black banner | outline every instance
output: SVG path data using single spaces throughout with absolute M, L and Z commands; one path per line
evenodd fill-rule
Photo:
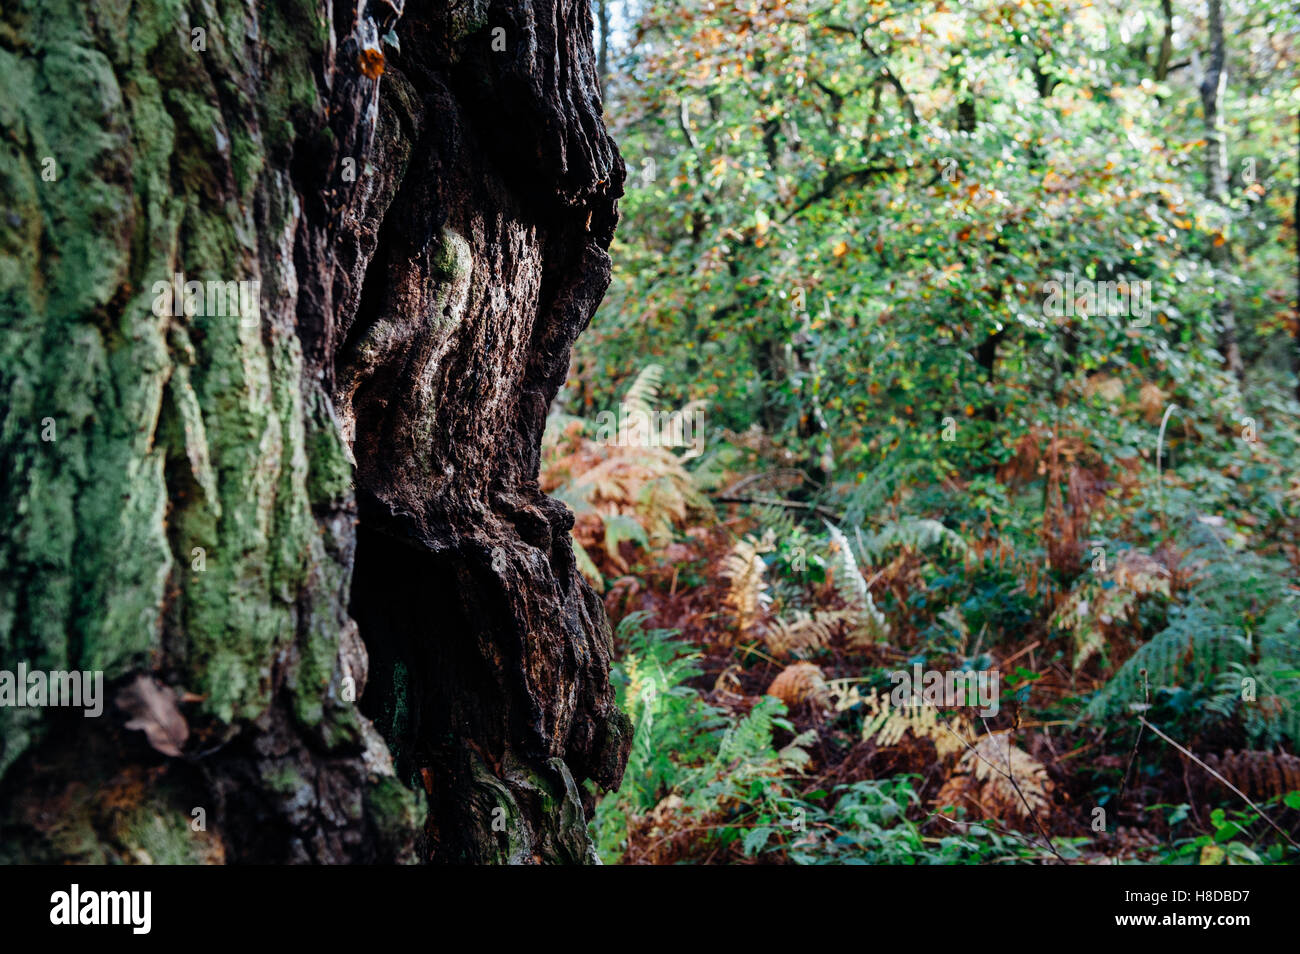
M 575 899 L 581 898 L 583 932 L 606 920 L 615 935 L 627 929 L 630 917 L 656 924 L 670 936 L 672 924 L 701 921 L 701 904 L 716 906 L 712 920 L 722 932 L 753 917 L 757 900 L 763 912 L 814 915 L 821 909 L 845 929 L 874 932 L 895 925 L 909 934 L 931 928 L 941 931 L 934 943 L 947 944 L 960 937 L 1004 942 L 1031 931 L 1042 940 L 1184 940 L 1193 933 L 1228 945 L 1254 931 L 1281 931 L 1295 915 L 1282 909 L 1296 896 L 1288 875 L 1258 867 L 1083 866 L 1039 868 L 898 868 L 833 872 L 715 871 L 602 869 L 579 872 L 396 868 L 65 868 L 0 868 L 0 912 L 8 937 L 91 935 L 131 945 L 142 942 L 353 941 L 374 943 L 409 930 L 427 930 L 432 944 L 448 943 L 451 919 L 489 925 L 492 932 L 536 933 L 549 922 L 559 940 L 566 928 L 554 922 L 557 911 L 574 912 Z M 743 908 L 724 915 L 728 900 L 748 899 Z

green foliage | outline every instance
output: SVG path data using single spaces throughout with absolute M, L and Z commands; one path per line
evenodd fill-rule
M 860 571 L 848 540 L 838 528 L 828 522 L 826 526 L 834 549 L 833 564 L 835 571 L 834 583 L 837 591 L 846 606 L 855 616 L 855 622 L 859 628 L 873 638 L 883 638 L 888 632 L 888 624 L 884 616 L 876 607 L 867 584 Z
M 1282 561 L 1227 549 L 1207 526 L 1192 525 L 1198 543 L 1183 558 L 1197 573 L 1185 597 L 1169 609 L 1167 625 L 1132 655 L 1088 705 L 1084 715 L 1099 721 L 1127 715 L 1151 702 L 1169 705 L 1177 712 L 1192 713 L 1199 702 L 1203 707 L 1202 718 L 1208 715 L 1241 723 L 1249 740 L 1254 744 L 1300 743 L 1300 599 Z
M 742 857 L 769 854 L 797 864 L 942 864 L 1042 860 L 1044 852 L 1023 837 L 980 825 L 955 825 L 931 837 L 926 827 L 940 823 L 923 814 L 910 777 L 860 781 L 836 787 L 835 791 L 810 790 L 802 773 L 810 761 L 806 748 L 815 742 L 815 731 L 796 732 L 779 700 L 763 696 L 744 717 L 727 718 L 722 710 L 706 704 L 688 682 L 697 675 L 696 656 L 669 631 L 644 628 L 644 615 L 632 614 L 619 624 L 616 640 L 621 656 L 614 675 L 620 702 L 634 719 L 635 735 L 623 786 L 599 800 L 592 826 L 600 854 L 607 863 L 619 860 L 626 847 L 628 825 L 670 796 L 678 800 L 674 810 L 678 826 L 703 829 L 702 843 L 714 848 L 736 847 Z M 790 738 L 782 745 L 776 741 L 781 732 Z M 1063 851 L 1074 853 L 1068 841 Z
M 1269 16 L 1250 17 L 1230 36 L 1233 92 L 1224 110 L 1235 161 L 1227 220 L 1203 195 L 1199 92 L 1188 68 L 1154 76 L 1164 22 L 1157 3 L 966 4 L 937 10 L 907 3 L 813 0 L 794 18 L 774 4 L 720 7 L 689 2 L 645 5 L 633 13 L 637 38 L 610 89 L 610 111 L 632 173 L 615 255 L 616 281 L 591 334 L 578 343 L 581 384 L 606 397 L 648 354 L 672 371 L 662 383 L 670 392 L 711 399 L 716 423 L 740 432 L 757 422 L 781 447 L 803 453 L 809 415 L 824 417 L 841 467 L 870 466 L 900 441 L 960 454 L 971 469 L 999 463 L 1064 385 L 1098 372 L 1125 377 L 1131 389 L 1156 378 L 1187 405 L 1230 410 L 1233 389 L 1218 370 L 1216 300 L 1230 286 L 1246 351 L 1269 374 L 1288 374 L 1284 312 L 1276 305 L 1290 294 L 1294 234 L 1285 228 L 1296 160 L 1288 138 L 1295 59 L 1286 59 L 1286 76 L 1254 53 L 1281 35 Z M 1067 271 L 1087 281 L 1124 277 L 1151 282 L 1152 314 L 1140 330 L 1100 314 L 1055 322 L 1043 313 L 1044 284 Z M 1236 258 L 1227 281 L 1209 255 L 1226 238 Z M 1184 20 L 1175 39 L 1181 49 L 1198 41 L 1198 14 Z M 977 351 L 994 342 L 997 368 L 982 365 Z M 948 448 L 940 435 L 949 419 L 956 430 Z
M 925 550 L 931 547 L 940 547 L 953 555 L 960 555 L 968 551 L 969 547 L 961 536 L 937 520 L 926 518 L 905 517 L 887 523 L 881 529 L 867 535 L 859 535 L 859 551 L 869 562 L 878 563 L 887 551 L 896 547 L 913 550 Z
M 1261 864 L 1297 863 L 1300 859 L 1300 850 L 1270 838 L 1265 844 L 1264 837 L 1274 833 L 1255 811 L 1245 808 L 1215 808 L 1209 813 L 1213 832 L 1184 834 L 1190 806 L 1183 804 L 1177 806 L 1163 805 L 1150 806 L 1152 811 L 1167 809 L 1167 823 L 1173 833 L 1161 863 L 1178 865 Z M 1294 809 L 1300 808 L 1300 792 L 1292 792 L 1284 797 L 1271 799 L 1260 808 L 1274 816 L 1285 806 Z
M 1070 746 L 1100 726 L 1123 726 L 1094 755 L 1125 759 L 1136 706 L 1192 746 L 1254 746 L 1292 752 L 1300 743 L 1298 567 L 1300 437 L 1294 303 L 1296 160 L 1292 139 L 1300 20 L 1279 5 L 1226 3 L 1229 76 L 1221 108 L 1229 166 L 1227 199 L 1207 198 L 1207 137 L 1199 86 L 1207 32 L 1204 9 L 1178 8 L 1169 23 L 1158 0 L 927 4 L 846 0 L 728 5 L 686 0 L 632 4 L 605 102 L 630 170 L 608 297 L 574 352 L 567 406 L 610 407 L 620 393 L 676 403 L 707 399 L 710 430 L 705 454 L 689 464 L 698 488 L 756 501 L 731 516 L 763 541 L 765 611 L 744 650 L 721 664 L 813 659 L 829 679 L 865 689 L 880 671 L 856 668 L 874 653 L 981 669 L 1013 658 L 1015 719 L 1072 724 Z M 652 755 L 654 791 L 606 798 L 602 817 L 625 804 L 616 829 L 673 796 L 722 857 L 818 862 L 1036 859 L 1042 851 L 991 827 L 927 820 L 912 778 L 816 783 L 799 770 L 801 717 L 764 702 L 743 714 L 733 707 L 661 745 L 689 756 Z M 1144 313 L 1121 315 L 1085 303 L 1054 311 L 1050 281 L 1150 283 Z M 1124 589 L 1089 563 L 1094 548 L 1137 553 L 1170 572 L 1160 588 Z M 1228 305 L 1244 363 L 1239 375 L 1226 366 Z M 679 681 L 678 707 L 719 673 Z M 1269 861 L 1266 834 L 1233 852 Z M 688 637 L 704 646 L 714 634 L 706 623 Z M 667 731 L 663 712 L 643 732 Z M 723 742 L 735 750 L 719 775 Z

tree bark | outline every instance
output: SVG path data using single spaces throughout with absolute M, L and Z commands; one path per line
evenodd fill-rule
M 1222 0 L 1208 0 L 1209 61 L 1200 85 L 1206 143 L 1206 195 L 1221 207 L 1222 215 L 1223 242 L 1211 245 L 1210 259 L 1219 275 L 1229 274 L 1232 269 L 1231 246 L 1227 239 L 1229 217 L 1227 203 L 1227 159 L 1225 126 L 1222 115 L 1222 100 L 1227 81 L 1226 56 L 1222 7 Z M 1223 287 L 1216 300 L 1215 312 L 1218 320 L 1220 345 L 1228 371 L 1239 378 L 1242 373 L 1242 364 L 1237 336 L 1236 320 L 1230 289 Z
M 1164 24 L 1154 72 L 1155 81 L 1162 84 L 1167 78 L 1171 64 L 1173 48 L 1173 36 L 1174 32 L 1172 0 L 1161 0 L 1161 8 Z
M 608 57 L 608 51 L 610 27 L 608 0 L 597 0 L 598 42 L 597 67 L 598 85 L 603 101 L 609 76 Z
M 188 11 L 150 0 L 133 4 L 13 3 L 0 14 L 0 182 L 11 199 L 0 226 L 0 668 L 103 671 L 107 703 L 97 719 L 72 709 L 0 707 L 0 861 L 579 862 L 596 860 L 584 822 L 596 787 L 618 784 L 631 736 L 608 682 L 611 640 L 601 604 L 576 571 L 568 533 L 573 516 L 538 490 L 539 440 L 548 406 L 566 375 L 570 348 L 604 294 L 624 165 L 602 122 L 587 0 L 484 0 L 403 7 L 404 0 L 217 2 Z M 160 285 L 183 280 L 256 283 L 260 307 L 231 316 L 204 297 L 192 315 L 159 306 Z

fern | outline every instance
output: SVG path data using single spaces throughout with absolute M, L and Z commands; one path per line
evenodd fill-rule
M 915 740 L 929 739 L 933 742 L 938 756 L 942 759 L 965 750 L 968 743 L 974 741 L 975 735 L 968 719 L 961 714 L 943 715 L 937 706 L 925 705 L 894 707 L 885 696 L 874 694 L 864 698 L 864 718 L 861 734 L 863 741 L 873 740 L 881 748 L 898 745 L 909 732 Z
M 611 677 L 618 690 L 618 701 L 633 720 L 634 734 L 619 801 L 635 811 L 652 807 L 667 792 L 673 789 L 688 773 L 682 766 L 715 750 L 717 731 L 724 724 L 720 710 L 708 704 L 687 683 L 702 673 L 697 664 L 700 655 L 678 640 L 676 631 L 643 628 L 649 613 L 641 612 L 630 614 L 620 623 L 614 640 L 623 648 L 622 657 Z
M 951 555 L 961 556 L 969 550 L 969 546 L 960 534 L 934 519 L 910 517 L 904 517 L 887 523 L 879 530 L 873 533 L 857 535 L 860 551 L 867 561 L 877 562 L 891 549 L 898 547 L 913 550 L 924 550 L 938 546 Z
M 787 508 L 772 504 L 760 503 L 754 507 L 753 513 L 763 534 L 770 535 L 776 539 L 788 539 L 795 536 L 798 532 L 798 523 L 792 511 Z
M 1073 633 L 1075 647 L 1073 669 L 1079 669 L 1094 655 L 1102 653 L 1107 648 L 1107 634 L 1109 630 L 1128 623 L 1139 603 L 1139 598 L 1154 595 L 1171 596 L 1169 570 L 1142 550 L 1130 549 L 1121 553 L 1107 579 L 1089 575 L 1082 577 L 1069 597 L 1051 619 L 1051 626 Z
M 852 625 L 855 621 L 855 613 L 842 611 L 809 611 L 795 609 L 791 619 L 778 618 L 771 621 L 765 640 L 770 650 L 777 655 L 804 655 L 811 651 L 827 647 L 845 623 Z
M 866 582 L 858 568 L 857 563 L 847 539 L 839 528 L 827 522 L 827 526 L 835 551 L 832 562 L 836 592 L 845 603 L 856 628 L 855 637 L 879 640 L 888 634 L 889 628 L 884 616 L 875 605 Z
M 843 522 L 845 526 L 862 526 L 869 518 L 886 510 L 890 500 L 899 487 L 921 483 L 927 477 L 935 481 L 943 476 L 935 461 L 915 458 L 905 458 L 896 453 L 875 466 L 853 489 L 847 496 L 844 503 L 845 514 Z
M 766 565 L 761 555 L 773 549 L 773 538 L 768 534 L 759 539 L 749 536 L 736 542 L 721 562 L 721 575 L 728 585 L 722 603 L 730 612 L 740 636 L 747 636 L 763 619 L 771 602 L 765 578 Z
M 570 530 L 570 538 L 573 549 L 578 570 L 597 592 L 604 592 L 604 581 L 599 569 L 592 560 L 586 549 L 575 535 Z
M 761 762 L 771 757 L 773 750 L 773 735 L 778 719 L 784 712 L 784 706 L 774 697 L 765 696 L 753 708 L 748 715 L 734 724 L 724 734 L 711 767 L 717 772 L 726 774 L 738 760 L 742 765 Z
M 1141 671 L 1152 690 L 1189 690 L 1208 694 L 1207 710 L 1225 719 L 1238 718 L 1252 737 L 1300 744 L 1300 718 L 1295 704 L 1300 690 L 1300 598 L 1287 580 L 1283 563 L 1246 552 L 1231 552 L 1215 539 L 1195 546 L 1183 560 L 1196 571 L 1184 604 L 1171 608 L 1165 628 L 1129 658 L 1086 707 L 1084 718 L 1107 719 L 1127 714 L 1146 702 Z M 1255 700 L 1245 698 L 1243 679 L 1255 679 Z
M 654 408 L 658 403 L 664 370 L 660 365 L 652 363 L 646 365 L 636 376 L 625 395 L 622 402 L 629 418 L 648 421 L 652 419 Z

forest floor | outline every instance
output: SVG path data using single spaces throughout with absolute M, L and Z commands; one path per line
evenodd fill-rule
M 1300 757 L 1250 735 L 1240 718 L 1208 718 L 1227 709 L 1213 688 L 1237 671 L 1225 664 L 1196 691 L 1181 691 L 1160 667 L 1173 667 L 1190 686 L 1202 649 L 1174 631 L 1170 606 L 1215 599 L 1217 581 L 1200 548 L 1213 545 L 1216 520 L 1204 520 L 1154 550 L 1134 547 L 1070 565 L 1060 536 L 1082 537 L 1080 512 L 1123 494 L 1124 475 L 1071 471 L 1064 500 L 1047 503 L 1038 546 L 1016 547 L 1003 535 L 895 515 L 851 541 L 836 527 L 838 514 L 772 489 L 780 469 L 691 474 L 665 449 L 598 445 L 575 423 L 551 439 L 544 483 L 576 509 L 579 554 L 616 627 L 616 682 L 637 731 L 623 788 L 601 800 L 595 825 L 605 860 L 627 863 L 1261 863 L 1295 861 L 1300 823 Z M 908 698 L 895 687 L 921 674 L 987 673 L 994 696 Z M 1024 448 L 1000 476 L 1009 486 L 1062 464 L 1053 443 Z M 1183 661 L 1133 660 L 1165 641 Z M 1230 587 L 1249 589 L 1249 570 L 1240 566 Z M 1282 697 L 1267 696 L 1261 708 L 1290 706 Z

